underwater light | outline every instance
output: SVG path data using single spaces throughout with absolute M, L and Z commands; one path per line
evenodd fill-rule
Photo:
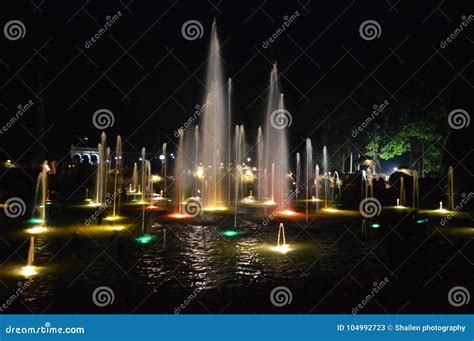
M 125 229 L 125 226 L 123 225 L 113 225 L 115 226 L 111 226 L 111 229 L 115 231 L 120 231 Z
M 280 212 L 280 214 L 288 216 L 292 216 L 296 214 L 296 212 L 291 210 L 284 210 Z
M 20 271 L 21 275 L 25 276 L 26 277 L 30 277 L 38 274 L 39 270 L 38 267 L 29 265 L 22 267 Z
M 338 210 L 333 208 L 324 208 L 323 210 L 327 212 L 332 213 L 338 212 Z
M 104 220 L 109 221 L 115 221 L 121 219 L 121 217 L 119 216 L 108 216 L 104 218 Z
M 285 254 L 289 251 L 290 251 L 289 244 L 283 244 L 281 245 L 280 245 L 272 247 L 272 250 L 280 253 Z
M 276 205 L 276 202 L 272 200 L 268 200 L 263 203 L 265 205 Z
M 151 242 L 156 239 L 156 237 L 152 235 L 148 234 L 144 234 L 144 235 L 139 236 L 135 239 L 138 243 L 143 244 L 147 244 Z
M 416 221 L 416 223 L 421 224 L 428 222 L 428 219 L 426 218 L 424 219 L 420 219 Z
M 224 211 L 228 209 L 227 207 L 221 206 L 212 206 L 204 208 L 205 211 Z
M 222 235 L 228 237 L 236 236 L 240 234 L 238 231 L 230 230 L 226 230 L 228 231 L 224 231 L 223 230 Z
M 173 213 L 175 214 L 170 214 L 169 217 L 177 219 L 181 219 L 186 218 L 191 216 L 185 214 L 179 213 Z
M 380 228 L 381 225 L 377 223 L 372 223 L 370 226 L 375 229 Z
M 29 220 L 29 223 L 34 224 L 43 224 L 44 222 L 44 220 L 40 218 L 33 218 Z
M 38 234 L 43 233 L 47 231 L 47 228 L 43 226 L 36 226 L 26 229 L 26 232 L 32 234 Z

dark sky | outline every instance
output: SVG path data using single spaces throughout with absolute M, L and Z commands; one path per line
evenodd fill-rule
M 439 45 L 462 23 L 462 16 L 473 12 L 472 2 L 466 1 L 324 1 L 152 1 L 35 1 L 2 1 L 1 5 L 1 27 L 11 20 L 20 20 L 26 27 L 25 38 L 11 41 L 0 35 L 0 117 L 2 126 L 14 115 L 16 106 L 32 100 L 36 103 L 18 122 L 0 137 L 0 145 L 6 157 L 24 163 L 34 155 L 43 154 L 50 160 L 64 157 L 70 145 L 79 141 L 75 136 L 87 136 L 92 145 L 98 142 L 100 131 L 92 125 L 92 115 L 97 109 L 106 108 L 114 112 L 115 124 L 106 131 L 110 135 L 120 134 L 127 140 L 123 150 L 137 151 L 144 145 L 155 152 L 163 142 L 176 143 L 173 133 L 189 116 L 196 104 L 203 103 L 206 61 L 212 21 L 216 17 L 224 62 L 225 77 L 232 77 L 234 83 L 233 122 L 246 124 L 248 136 L 254 135 L 258 126 L 263 124 L 265 93 L 272 62 L 278 61 L 287 107 L 293 116 L 290 138 L 292 150 L 309 135 L 317 146 L 351 135 L 353 122 L 370 114 L 372 106 L 387 100 L 394 104 L 412 97 L 426 110 L 443 102 L 447 107 L 470 106 L 469 96 L 472 92 L 474 23 L 443 50 Z M 188 20 L 198 20 L 204 28 L 202 38 L 191 41 L 182 38 L 181 27 Z M 368 41 L 361 39 L 358 27 L 366 20 L 376 20 L 381 28 L 380 38 Z M 105 24 L 107 15 L 115 15 L 119 10 L 124 15 L 88 49 L 84 44 Z M 267 49 L 261 46 L 295 10 L 301 14 Z M 42 109 L 45 117 L 44 126 L 40 125 Z M 421 85 L 427 90 L 416 92 Z

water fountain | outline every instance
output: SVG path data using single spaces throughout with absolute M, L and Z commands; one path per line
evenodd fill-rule
M 285 229 L 283 223 L 280 223 L 278 229 L 278 235 L 277 242 L 277 246 L 273 247 L 273 250 L 282 253 L 286 253 L 290 250 L 289 246 L 290 245 L 286 243 Z
M 258 187 L 257 194 L 260 199 L 262 199 L 266 196 L 265 192 L 264 171 L 265 166 L 264 161 L 264 154 L 263 156 L 264 148 L 264 141 L 262 129 L 261 127 L 258 127 L 257 138 L 257 156 L 258 170 L 257 185 Z
M 269 179 L 264 177 L 263 184 L 265 196 L 272 194 L 271 201 L 281 204 L 286 194 L 287 190 L 288 154 L 286 131 L 285 126 L 281 127 L 280 123 L 287 120 L 283 94 L 280 93 L 277 65 L 274 63 L 270 76 L 270 81 L 268 91 L 264 134 L 263 162 L 264 164 L 263 169 L 272 170 L 272 177 Z
M 96 199 L 95 204 L 99 205 L 105 201 L 106 188 L 107 184 L 107 160 L 108 160 L 106 144 L 106 136 L 105 132 L 102 132 L 101 137 L 101 143 L 98 144 L 98 152 L 99 158 L 97 167 L 96 188 Z
M 305 169 L 306 175 L 306 224 L 308 221 L 309 208 L 310 190 L 310 180 L 312 176 L 312 165 L 313 161 L 312 157 L 313 151 L 311 141 L 308 137 L 306 140 L 306 171 Z
M 405 197 L 405 189 L 404 178 L 402 175 L 400 178 L 400 192 L 399 196 L 400 200 L 400 206 L 405 206 L 406 204 Z
M 447 190 L 448 210 L 454 211 L 454 179 L 453 168 L 451 165 L 448 169 L 448 177 Z
M 418 173 L 415 169 L 413 172 L 413 191 L 412 195 L 413 195 L 412 205 L 413 209 L 415 209 L 419 207 L 419 178 Z
M 122 169 L 121 171 L 122 153 L 122 142 L 119 134 L 117 137 L 116 147 L 115 160 L 114 182 L 113 203 L 113 216 L 116 217 L 119 207 L 120 194 L 121 190 L 119 187 L 122 183 L 121 179 L 121 175 Z
M 351 175 L 353 172 L 353 154 L 351 151 L 350 155 L 350 159 L 349 172 Z
M 163 143 L 162 148 L 163 157 L 162 160 L 162 167 L 163 185 L 162 198 L 166 198 L 167 196 L 167 143 Z
M 296 199 L 298 199 L 299 190 L 301 173 L 300 157 L 300 153 L 298 151 L 296 154 L 296 172 L 295 181 L 296 195 Z
M 34 238 L 32 235 L 30 238 L 30 242 L 27 260 L 27 265 L 22 268 L 21 270 L 21 274 L 26 277 L 30 277 L 36 275 L 38 272 L 38 267 L 34 266 L 34 262 L 35 246 Z
M 134 162 L 133 172 L 132 177 L 132 188 L 131 192 L 135 192 L 134 193 L 138 192 L 138 166 L 136 162 Z
M 328 202 L 329 186 L 329 182 L 328 163 L 327 148 L 325 145 L 323 148 L 323 163 L 324 183 L 324 202 L 325 208 L 328 208 Z

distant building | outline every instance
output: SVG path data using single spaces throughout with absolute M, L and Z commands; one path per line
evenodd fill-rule
M 74 164 L 81 164 L 96 165 L 100 163 L 98 148 L 90 147 L 85 147 L 71 146 L 70 152 L 70 156 L 71 160 Z

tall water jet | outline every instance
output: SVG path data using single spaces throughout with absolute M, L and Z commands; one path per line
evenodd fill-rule
M 264 173 L 265 163 L 264 165 L 265 159 L 263 154 L 264 152 L 264 144 L 262 128 L 260 127 L 258 128 L 257 137 L 257 151 L 258 175 L 257 179 L 258 189 L 258 197 L 261 199 L 265 197 L 266 196 L 265 191 L 265 186 Z
M 136 162 L 134 162 L 133 172 L 132 177 L 132 192 L 138 192 L 138 167 Z
M 179 131 L 179 139 L 176 159 L 175 164 L 175 171 L 174 175 L 175 179 L 175 188 L 174 188 L 176 200 L 176 212 L 182 214 L 183 214 L 182 208 L 182 204 L 184 201 L 184 185 L 185 181 L 184 176 L 185 176 L 184 171 L 185 171 L 184 162 L 185 155 L 184 150 L 184 132 L 181 128 Z
M 419 193 L 419 178 L 418 173 L 415 169 L 413 172 L 413 191 L 412 195 L 413 195 L 412 205 L 413 209 L 415 209 L 419 207 L 419 198 L 420 200 Z
M 401 206 L 405 206 L 406 205 L 405 196 L 405 189 L 404 178 L 402 175 L 400 178 L 400 192 L 399 196 L 400 200 L 400 204 Z
M 101 137 L 101 143 L 98 144 L 98 152 L 99 158 L 97 167 L 96 188 L 96 204 L 100 204 L 104 202 L 106 190 L 107 170 L 107 162 L 108 158 L 107 155 L 106 140 L 106 136 L 105 132 L 102 132 Z
M 141 193 L 142 191 L 141 198 L 141 202 L 144 203 L 145 203 L 146 199 L 146 174 L 147 176 L 146 167 L 146 151 L 144 146 L 141 151 Z
M 273 248 L 273 250 L 282 253 L 287 253 L 289 250 L 289 244 L 286 243 L 285 231 L 284 224 L 282 223 L 279 224 L 277 242 L 277 246 Z
M 163 157 L 162 158 L 162 174 L 163 180 L 162 197 L 167 197 L 167 143 L 163 143 L 162 148 Z
M 265 183 L 266 193 L 273 193 L 272 200 L 278 203 L 282 203 L 286 195 L 288 184 L 287 178 L 288 166 L 288 149 L 287 144 L 286 129 L 291 123 L 291 115 L 285 110 L 284 101 L 284 96 L 280 92 L 278 77 L 278 72 L 276 64 L 274 64 L 270 76 L 266 113 L 265 128 L 265 141 L 264 146 L 265 150 L 264 155 L 265 155 L 264 168 L 269 169 L 274 168 L 273 177 L 272 181 L 264 180 Z M 273 191 L 270 190 L 273 186 Z
M 319 197 L 320 177 L 320 173 L 319 166 L 317 163 L 315 166 L 314 187 L 315 185 L 315 196 L 314 200 L 316 203 L 316 212 L 319 212 Z
M 350 155 L 350 159 L 349 172 L 350 173 L 352 174 L 353 172 L 353 154 L 351 151 Z
M 229 76 L 228 80 L 228 84 L 227 89 L 228 89 L 227 108 L 227 122 L 230 126 L 231 118 L 231 108 L 232 84 L 232 80 Z M 231 172 L 229 171 L 227 175 L 227 203 L 230 207 L 231 199 Z M 230 151 L 226 154 L 228 154 L 227 163 L 227 167 L 230 171 L 231 167 L 231 159 L 232 159 Z M 228 132 L 227 141 L 231 142 L 231 130 L 229 127 Z
M 329 207 L 328 206 L 329 183 L 328 163 L 327 151 L 327 147 L 325 145 L 323 148 L 323 163 L 324 183 L 324 200 L 325 208 Z
M 296 195 L 297 200 L 298 198 L 299 191 L 301 172 L 300 158 L 300 154 L 298 151 L 296 154 L 296 172 L 295 181 Z
M 45 160 L 42 165 L 41 171 L 38 175 L 35 193 L 34 204 L 33 217 L 32 221 L 39 223 L 43 231 L 46 224 L 47 216 L 46 207 L 47 209 L 47 197 L 48 193 L 47 186 L 47 177 L 49 169 L 48 162 Z M 36 229 L 34 230 L 40 233 L 40 230 Z
M 313 161 L 312 157 L 313 151 L 311 141 L 308 137 L 306 140 L 306 167 L 305 171 L 306 175 L 306 222 L 308 222 L 309 205 L 310 193 L 310 180 L 312 176 L 312 165 Z
M 454 179 L 453 168 L 451 165 L 448 169 L 448 182 L 447 186 L 448 202 L 448 210 L 454 211 Z
M 121 171 L 122 153 L 122 143 L 120 135 L 118 135 L 117 138 L 116 143 L 115 162 L 114 181 L 113 204 L 113 216 L 115 217 L 117 213 L 118 209 L 118 203 L 120 199 L 120 194 L 121 190 L 119 186 L 121 186 L 121 180 L 120 182 L 121 175 L 122 169 Z
M 227 196 L 223 194 L 223 188 L 226 188 L 222 174 L 224 170 L 222 166 L 227 160 L 226 154 L 230 152 L 227 129 L 230 129 L 228 118 L 228 113 L 226 116 L 225 94 L 222 90 L 224 85 L 220 51 L 220 45 L 217 34 L 216 23 L 215 20 L 212 25 L 211 42 L 208 63 L 206 82 L 206 88 L 210 91 L 208 104 L 202 118 L 203 140 L 203 149 L 202 153 L 203 163 L 207 172 L 206 176 L 208 191 L 207 195 L 203 198 L 205 207 L 220 207 L 224 206 Z
M 21 274 L 26 277 L 30 277 L 35 275 L 38 273 L 38 269 L 34 265 L 34 259 L 35 247 L 34 236 L 30 237 L 30 243 L 28 253 L 27 261 L 27 265 L 22 268 L 21 270 Z

